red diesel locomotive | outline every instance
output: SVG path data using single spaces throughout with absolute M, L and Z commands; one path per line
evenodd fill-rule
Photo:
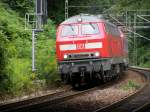
M 81 15 L 74 16 L 66 20 L 60 24 L 57 30 L 56 47 L 56 52 L 59 72 L 63 81 L 67 83 L 71 83 L 73 87 L 78 87 L 82 84 L 84 83 L 95 82 L 104 82 L 108 81 L 117 76 L 122 71 L 127 67 L 128 63 L 128 55 L 127 42 L 125 37 L 122 32 L 118 29 L 118 27 L 102 18 L 102 16 L 91 15 L 87 14 L 79 14 Z

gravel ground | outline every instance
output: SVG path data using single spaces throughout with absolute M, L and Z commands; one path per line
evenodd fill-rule
M 33 93 L 19 96 L 16 96 L 16 97 L 8 95 L 9 96 L 5 95 L 7 96 L 0 96 L 0 105 L 5 104 L 16 102 L 25 100 L 30 99 L 37 97 L 44 96 L 44 95 L 53 94 L 59 92 L 68 90 L 70 87 L 71 86 L 65 85 L 64 86 L 56 88 L 52 88 L 44 90 L 40 90 Z
M 121 75 L 124 75 L 122 76 L 121 76 L 119 81 L 118 82 L 114 84 L 109 86 L 110 87 L 100 88 L 100 89 L 95 91 L 91 93 L 86 94 L 83 96 L 77 97 L 67 101 L 58 105 L 57 105 L 51 109 L 48 109 L 49 112 L 53 111 L 54 112 L 59 111 L 59 112 L 63 110 L 63 111 L 67 112 L 71 111 L 72 112 L 78 112 L 82 111 L 91 112 L 93 110 L 97 109 L 97 108 L 105 106 L 122 99 L 138 90 L 134 88 L 129 88 L 128 90 L 124 90 L 123 87 L 127 85 L 129 81 L 131 81 L 139 85 L 140 85 L 141 88 L 144 83 L 144 77 L 140 77 L 136 72 L 130 71 L 128 71 Z
M 123 90 L 122 87 L 127 84 L 131 80 L 140 85 L 143 85 L 144 83 L 144 79 L 143 77 L 139 77 L 139 74 L 136 73 L 131 71 L 124 72 L 126 73 L 122 75 L 119 80 L 120 81 L 116 81 L 116 83 L 103 88 L 101 86 L 100 89 L 95 91 L 91 93 L 86 94 L 83 96 L 74 98 L 65 102 L 62 104 L 56 105 L 56 108 L 50 109 L 47 110 L 52 111 L 62 111 L 62 109 L 66 112 L 69 110 L 77 112 L 82 111 L 90 111 L 97 108 L 98 107 L 106 105 L 113 103 L 113 102 L 121 99 L 131 94 L 137 90 L 135 89 Z M 64 86 L 64 87 L 52 89 L 50 90 L 39 91 L 33 94 L 27 95 L 24 96 L 11 99 L 1 100 L 0 98 L 0 104 L 5 104 L 18 101 L 29 99 L 36 97 L 42 96 L 44 95 L 51 94 L 62 91 L 66 90 L 71 87 L 69 86 Z

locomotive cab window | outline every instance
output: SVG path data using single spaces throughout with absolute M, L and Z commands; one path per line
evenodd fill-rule
M 81 29 L 82 33 L 82 35 L 88 35 L 95 34 L 99 34 L 100 33 L 98 27 L 98 25 L 97 24 L 89 23 L 87 24 L 82 24 L 81 27 L 82 31 Z
M 114 27 L 114 32 L 113 32 L 115 36 L 120 37 L 120 33 L 117 27 Z
M 62 37 L 71 36 L 79 35 L 78 34 L 78 26 L 76 25 L 64 25 L 62 29 Z
M 120 37 L 120 33 L 117 27 L 118 26 L 114 26 L 107 24 L 105 24 L 105 29 L 107 33 L 112 35 L 116 37 Z

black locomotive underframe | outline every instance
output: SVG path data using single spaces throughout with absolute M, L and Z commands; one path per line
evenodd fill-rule
M 64 74 L 77 73 L 85 72 L 89 73 L 94 72 L 99 72 L 102 68 L 104 71 L 109 70 L 110 70 L 112 65 L 117 64 L 122 64 L 127 65 L 128 63 L 127 64 L 127 59 L 125 58 L 103 58 L 101 59 L 90 59 L 78 60 L 62 61 L 58 63 L 59 67 L 58 69 L 59 69 L 60 74 Z

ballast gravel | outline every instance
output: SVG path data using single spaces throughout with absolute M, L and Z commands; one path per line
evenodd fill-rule
M 84 95 L 77 97 L 74 98 L 70 100 L 64 102 L 60 104 L 53 107 L 53 109 L 49 109 L 49 111 L 56 112 L 70 112 L 68 111 L 75 112 L 79 112 L 81 111 L 90 112 L 97 109 L 98 108 L 103 107 L 107 105 L 112 104 L 112 103 L 120 100 L 130 95 L 135 92 L 144 85 L 145 81 L 144 82 L 145 78 L 141 76 L 137 73 L 132 71 L 127 71 L 119 78 L 121 79 L 112 85 L 108 85 L 110 86 L 104 88 L 100 88 L 100 89 L 90 93 L 88 93 Z M 138 85 L 138 88 L 134 88 L 130 87 L 129 83 L 134 83 L 132 84 Z M 128 89 L 124 89 L 124 88 L 129 85 L 129 87 Z
M 43 96 L 47 95 L 52 94 L 63 91 L 66 91 L 71 88 L 70 86 L 66 85 L 63 86 L 58 88 L 53 88 L 55 87 L 43 90 L 39 90 L 29 94 L 25 93 L 24 95 L 18 96 L 12 96 L 8 95 L 4 96 L 0 96 L 0 105 L 2 105 L 12 103 L 21 101 L 30 99 Z

